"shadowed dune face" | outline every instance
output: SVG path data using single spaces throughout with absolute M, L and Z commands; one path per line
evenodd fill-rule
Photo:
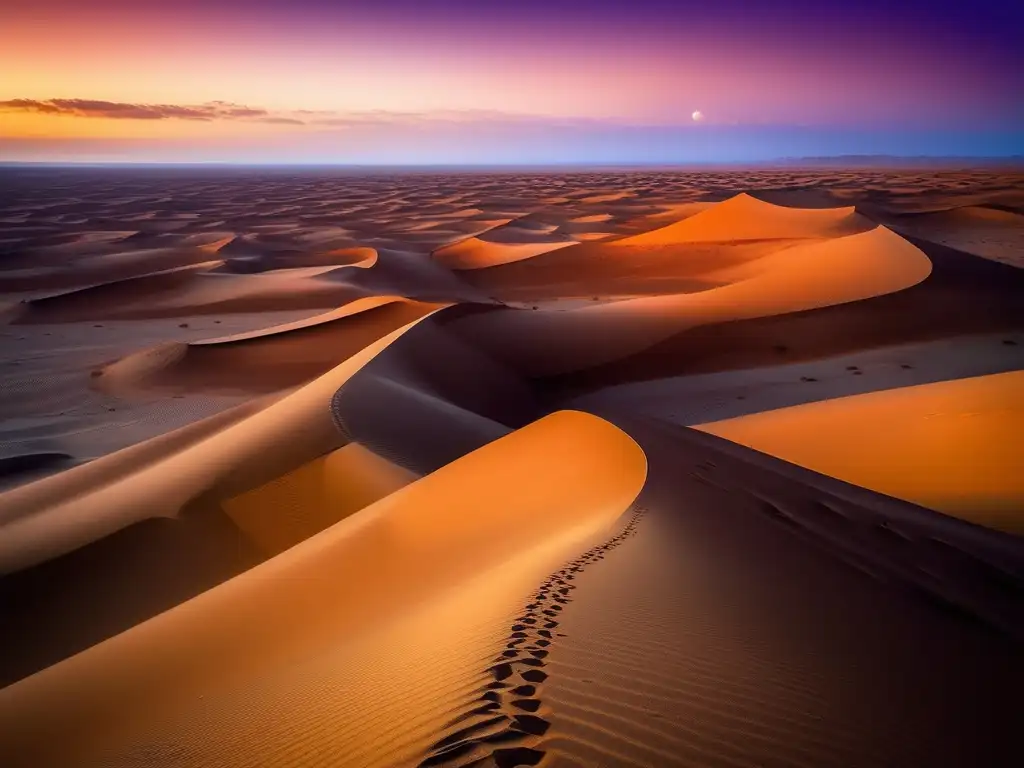
M 336 425 L 349 439 L 360 442 L 399 465 L 423 475 L 539 417 L 544 412 L 536 394 L 521 374 L 453 334 L 439 320 L 449 315 L 460 315 L 458 307 L 444 310 L 418 324 L 396 355 L 381 354 L 365 368 L 360 376 L 335 393 L 331 406 Z
M 767 360 L 753 368 L 729 368 L 702 373 L 682 374 L 606 386 L 568 399 L 566 403 L 585 411 L 613 407 L 685 426 L 724 420 L 775 409 L 873 392 L 1024 369 L 1024 333 L 967 335 L 916 343 L 870 347 L 842 354 L 772 362 Z
M 14 194 L 0 201 L 0 484 L 0 624 L 10 645 L 0 657 L 0 761 L 4 767 L 299 765 L 963 765 L 1024 763 L 1007 699 L 1023 686 L 1024 490 L 1018 480 L 1024 284 L 1017 245 L 1024 213 L 1020 173 L 892 171 L 670 171 L 373 175 L 292 170 L 0 171 Z

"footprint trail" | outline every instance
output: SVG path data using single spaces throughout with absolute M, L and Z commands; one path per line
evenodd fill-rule
M 484 687 L 480 696 L 452 724 L 463 722 L 467 724 L 434 743 L 419 767 L 495 765 L 499 768 L 539 765 L 545 753 L 529 745 L 549 730 L 550 722 L 540 714 L 542 708 L 541 693 L 549 674 L 543 670 L 552 646 L 557 640 L 560 614 L 572 599 L 571 594 L 577 587 L 573 582 L 589 566 L 605 557 L 607 553 L 634 535 L 646 509 L 637 507 L 620 532 L 603 543 L 588 550 L 548 577 L 511 627 L 507 645 L 487 670 L 493 680 Z

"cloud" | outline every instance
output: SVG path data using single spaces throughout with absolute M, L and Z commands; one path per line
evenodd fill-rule
M 619 125 L 619 121 L 588 118 L 563 117 L 487 110 L 454 110 L 440 109 L 421 112 L 409 112 L 382 110 L 358 111 L 339 113 L 315 113 L 333 115 L 328 117 L 317 117 L 308 122 L 312 125 L 343 129 L 356 129 L 370 127 L 440 128 L 464 126 L 476 126 L 484 128 L 502 126 L 527 128 L 534 126 L 553 128 L 566 127 L 581 128 L 596 126 Z
M 277 125 L 298 125 L 296 126 L 306 125 L 305 121 L 299 119 L 279 116 L 270 116 L 266 117 L 255 118 L 254 122 Z
M 0 102 L 0 110 L 12 112 L 22 111 L 52 114 L 58 114 L 62 112 L 61 108 L 50 102 L 45 102 L 28 99 L 14 99 Z
M 294 110 L 271 110 L 223 101 L 212 101 L 197 105 L 151 104 L 72 98 L 32 99 L 18 98 L 0 102 L 0 112 L 17 112 L 88 118 L 155 121 L 159 120 L 218 121 L 233 121 L 286 126 L 309 126 L 315 128 L 348 132 L 374 128 L 384 128 L 420 130 L 444 130 L 450 127 L 474 127 L 490 130 L 500 126 L 528 129 L 532 127 L 565 128 L 604 127 L 616 121 L 558 117 L 486 110 L 453 110 L 443 109 L 415 112 L 388 110 L 342 111 L 298 109 Z
M 19 98 L 0 102 L 0 111 L 13 112 L 24 112 L 92 118 L 139 120 L 159 120 L 174 119 L 200 121 L 230 120 L 263 122 L 294 125 L 303 124 L 302 120 L 282 115 L 272 115 L 267 109 L 257 108 L 220 101 L 196 105 L 147 104 L 85 99 L 62 99 L 58 98 L 42 100 Z
M 139 120 L 235 121 L 286 126 L 307 126 L 345 131 L 373 128 L 442 129 L 447 126 L 479 126 L 485 128 L 499 126 L 546 126 L 583 125 L 594 121 L 484 110 L 437 110 L 414 112 L 382 110 L 352 111 L 313 110 L 305 109 L 272 111 L 261 107 L 254 107 L 223 101 L 213 101 L 198 105 L 152 104 L 73 98 L 32 99 L 18 98 L 0 102 L 0 112 L 17 112 L 88 118 Z

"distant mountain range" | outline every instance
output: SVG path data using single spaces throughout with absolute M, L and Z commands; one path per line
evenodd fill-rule
M 864 168 L 950 168 L 1003 167 L 1024 168 L 1024 155 L 1019 155 L 1004 157 L 974 157 L 960 156 L 952 157 L 875 155 L 842 155 L 837 156 L 788 158 L 754 164 L 793 167 Z

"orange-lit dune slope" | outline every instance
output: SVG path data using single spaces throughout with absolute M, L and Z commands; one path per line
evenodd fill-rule
M 184 722 L 166 733 L 174 741 L 189 740 L 193 765 L 217 763 L 221 741 L 248 735 L 248 758 L 280 765 L 282 723 L 268 731 L 261 717 L 257 728 L 244 711 L 282 706 L 291 695 L 287 675 L 283 687 L 254 682 L 241 709 L 238 686 L 250 681 L 279 679 L 291 667 L 294 683 L 312 672 L 304 659 L 324 658 L 319 675 L 331 675 L 339 657 L 357 669 L 339 678 L 351 685 L 351 673 L 365 678 L 360 687 L 342 688 L 354 716 L 315 731 L 317 748 L 342 743 L 367 755 L 367 764 L 378 764 L 379 747 L 398 716 L 411 724 L 399 741 L 411 748 L 445 725 L 446 713 L 428 704 L 473 687 L 488 655 L 499 651 L 504 623 L 537 579 L 620 516 L 641 489 L 647 471 L 643 453 L 628 436 L 597 418 L 572 411 L 554 414 L 401 489 L 243 576 L 42 673 L 0 692 L 0 722 L 10 737 L 0 747 L 6 765 L 54 764 L 64 759 L 87 765 L 86 756 L 122 751 L 169 711 L 184 715 Z M 187 722 L 202 697 L 217 697 L 235 713 L 219 736 L 193 731 Z M 415 637 L 413 656 L 443 655 L 444 676 L 426 666 L 414 677 L 397 677 L 381 665 L 405 667 Z M 426 632 L 418 615 L 434 603 L 438 612 L 428 620 L 446 624 Z M 491 634 L 472 638 L 488 616 L 496 623 Z M 355 648 L 351 657 L 326 655 L 340 645 Z M 384 674 L 386 689 L 374 692 L 375 669 Z M 303 705 L 304 722 L 313 714 Z M 373 637 L 373 648 L 359 643 Z M 319 706 L 338 706 L 320 699 Z
M 1024 432 L 1024 406 L 1019 395 L 1024 391 L 1024 371 L 894 389 L 777 410 L 701 425 L 700 429 L 837 478 L 972 521 L 1015 532 L 1024 531 L 1024 474 L 1020 470 L 1020 437 Z

